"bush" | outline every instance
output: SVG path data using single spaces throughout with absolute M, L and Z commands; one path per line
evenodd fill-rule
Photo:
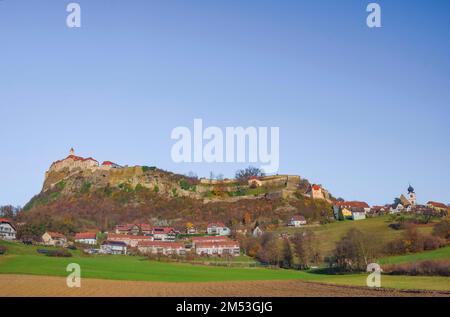
M 434 250 L 439 248 L 445 246 L 445 241 L 442 239 L 438 237 L 430 236 L 426 236 L 428 237 L 425 237 L 423 245 L 424 246 L 424 250 Z
M 6 253 L 7 249 L 6 247 L 2 246 L 0 246 L 0 255 L 2 255 Z
M 435 276 L 450 276 L 450 260 L 432 260 L 430 261 L 424 261 L 413 263 L 409 263 L 389 265 L 383 266 L 384 273 L 394 275 L 409 275 L 416 276 L 414 275 Z
M 46 250 L 48 251 L 44 254 L 47 256 L 54 257 L 72 257 L 72 254 L 68 251 L 64 249 L 60 249 L 56 250 Z
M 407 249 L 405 244 L 403 240 L 399 239 L 397 239 L 387 243 L 384 248 L 385 253 L 389 255 L 401 255 L 406 253 Z
M 433 235 L 444 239 L 450 238 L 450 222 L 445 220 L 443 220 L 434 226 L 433 231 Z

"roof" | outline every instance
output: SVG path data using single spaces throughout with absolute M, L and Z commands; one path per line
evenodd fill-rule
M 82 233 L 76 233 L 75 238 L 75 240 L 82 239 L 96 239 L 96 233 L 94 232 L 86 232 Z
M 138 243 L 138 247 L 152 247 L 171 248 L 183 248 L 185 247 L 183 243 L 173 242 L 152 241 L 151 241 L 142 241 Z
M 295 215 L 290 219 L 293 221 L 306 221 L 305 217 L 301 215 Z
M 224 223 L 222 222 L 217 222 L 213 223 L 208 224 L 207 228 L 208 226 L 208 228 L 215 227 L 225 227 Z
M 150 236 L 144 236 L 132 235 L 116 234 L 112 233 L 108 233 L 108 239 L 123 240 L 150 240 L 153 238 Z
M 110 166 L 116 164 L 110 161 L 105 161 L 101 164 L 104 165 Z
M 75 161 L 90 161 L 88 160 L 94 161 L 98 163 L 99 162 L 91 157 L 85 158 L 79 156 L 71 155 L 70 155 L 65 158 L 66 159 L 58 160 L 52 163 L 52 165 L 53 165 L 66 160 L 69 159 L 73 159 Z
M 66 238 L 63 234 L 56 232 L 47 232 L 49 231 L 45 232 L 53 239 L 54 238 Z
M 429 201 L 428 204 L 436 208 L 448 209 L 447 208 L 449 207 L 443 203 L 431 201 Z
M 126 243 L 125 243 L 121 241 L 113 241 L 107 240 L 103 242 L 102 245 L 111 245 L 122 246 L 126 247 L 127 246 Z
M 11 219 L 5 218 L 0 218 L 0 223 L 6 223 L 8 224 L 15 229 L 15 226 L 13 224 Z
M 313 184 L 312 189 L 316 191 L 321 190 L 321 187 L 318 185 L 314 185 Z
M 258 180 L 258 177 L 254 176 L 252 176 L 248 179 L 251 180 Z
M 209 248 L 228 247 L 239 247 L 239 243 L 236 241 L 230 240 L 228 241 L 223 241 L 211 242 L 207 241 L 201 242 L 197 242 L 195 246 L 197 248 Z
M 167 234 L 173 232 L 175 232 L 175 229 L 171 227 L 157 227 L 153 228 L 153 234 Z
M 335 205 L 341 207 L 350 207 L 365 208 L 369 208 L 369 206 L 366 202 L 358 201 L 344 201 L 342 202 L 339 201 L 335 202 Z
M 230 239 L 228 237 L 224 236 L 201 236 L 197 237 L 193 237 L 192 240 L 195 243 L 203 242 L 226 241 L 230 241 Z

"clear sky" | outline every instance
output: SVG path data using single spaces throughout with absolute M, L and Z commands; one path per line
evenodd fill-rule
M 72 145 L 78 155 L 130 165 L 148 165 L 182 173 L 193 171 L 204 177 L 211 171 L 231 177 L 241 164 L 173 163 L 170 154 L 172 129 L 178 126 L 192 127 L 194 118 L 202 118 L 205 126 L 280 126 L 280 173 L 298 174 L 329 189 L 335 196 L 377 204 L 388 203 L 405 191 L 409 182 L 415 187 L 419 203 L 434 200 L 450 203 L 450 127 L 449 123 L 450 107 L 450 1 L 378 1 L 382 8 L 382 29 L 369 29 L 366 25 L 366 6 L 370 1 L 348 0 L 273 1 L 259 0 L 172 1 L 78 0 L 82 10 L 82 28 L 70 29 L 65 25 L 67 0 L 1 0 L 0 6 L 0 204 L 22 205 L 40 191 L 45 172 L 53 161 L 66 157 Z

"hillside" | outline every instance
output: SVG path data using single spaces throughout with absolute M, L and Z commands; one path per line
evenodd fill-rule
M 23 220 L 39 228 L 55 229 L 69 234 L 78 230 L 96 229 L 107 230 L 119 223 L 128 222 L 149 222 L 155 224 L 178 226 L 182 230 L 187 221 L 201 227 L 212 221 L 221 221 L 236 229 L 244 226 L 251 227 L 256 222 L 270 224 L 286 222 L 295 214 L 302 213 L 308 220 L 321 220 L 331 215 L 330 195 L 323 189 L 323 194 L 326 199 L 312 199 L 306 194 L 311 185 L 307 180 L 295 175 L 282 175 L 259 177 L 257 186 L 235 180 L 208 180 L 176 174 L 153 167 L 141 166 L 123 167 L 107 161 L 100 165 L 92 158 L 87 159 L 73 155 L 73 149 L 66 159 L 54 162 L 46 173 L 42 191 L 30 200 L 24 208 Z

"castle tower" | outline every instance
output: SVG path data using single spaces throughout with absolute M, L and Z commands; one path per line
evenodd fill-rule
M 408 191 L 408 199 L 412 206 L 416 205 L 416 195 L 414 191 L 414 188 L 410 185 L 409 184 Z
M 74 151 L 73 146 L 70 150 L 70 154 L 68 155 L 73 156 L 74 155 Z

